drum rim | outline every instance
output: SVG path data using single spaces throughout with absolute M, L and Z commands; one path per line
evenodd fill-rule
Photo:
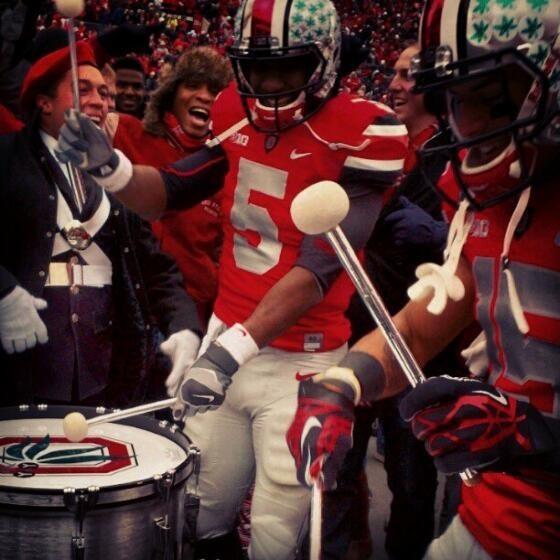
M 151 432 L 166 437 L 181 447 L 186 454 L 186 458 L 181 463 L 175 467 L 149 477 L 130 482 L 99 487 L 99 495 L 108 498 L 111 493 L 145 489 L 148 485 L 157 483 L 157 475 L 162 476 L 169 472 L 174 470 L 174 478 L 172 488 L 179 486 L 192 474 L 187 467 L 193 460 L 193 455 L 198 453 L 198 448 L 192 444 L 190 440 L 178 427 L 174 428 L 167 422 L 144 415 L 116 421 L 110 423 L 126 425 Z M 97 415 L 95 407 L 77 407 L 66 405 L 21 405 L 9 407 L 0 407 L 0 421 L 18 419 L 15 415 L 24 415 L 24 419 L 63 418 L 68 412 L 80 412 L 87 418 Z M 3 484 L 0 478 L 0 491 L 14 495 L 18 494 L 36 496 L 63 496 L 63 489 L 35 488 L 16 487 Z M 149 496 L 149 494 L 132 496 L 117 501 L 126 502 Z M 71 487 L 78 491 L 86 490 L 94 485 L 89 484 L 81 487 Z M 4 501 L 0 495 L 0 505 L 10 505 L 13 503 Z M 109 499 L 100 499 L 99 503 L 106 503 Z M 116 409 L 105 409 L 106 414 Z M 61 413 L 61 415 L 54 416 L 52 411 Z M 28 505 L 24 503 L 14 505 Z M 6 417 L 7 413 L 13 416 Z

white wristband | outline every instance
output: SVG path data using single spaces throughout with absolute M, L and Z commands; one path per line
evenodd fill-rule
M 215 342 L 227 350 L 240 366 L 258 354 L 259 349 L 255 341 L 243 325 L 236 323 L 217 338 Z
M 328 381 L 329 379 L 341 381 L 351 386 L 354 392 L 354 405 L 358 405 L 361 399 L 361 386 L 357 378 L 352 369 L 344 367 L 334 366 L 327 369 L 325 372 L 313 377 L 314 382 Z
M 101 177 L 92 175 L 95 181 L 108 192 L 115 193 L 123 189 L 129 182 L 133 174 L 133 166 L 130 160 L 120 151 L 120 150 L 115 149 L 119 162 L 114 171 L 109 175 Z

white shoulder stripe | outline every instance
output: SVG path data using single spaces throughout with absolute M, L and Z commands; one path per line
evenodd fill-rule
M 394 110 L 390 108 L 390 107 L 383 103 L 359 97 L 358 97 L 351 99 L 351 103 L 366 103 L 371 104 L 379 108 L 384 110 L 387 114 L 395 114 Z
M 404 159 L 390 160 L 376 160 L 356 157 L 354 156 L 348 156 L 344 162 L 344 166 L 363 170 L 374 171 L 399 172 L 402 170 L 404 163 Z
M 390 137 L 407 136 L 408 132 L 406 127 L 403 123 L 399 125 L 370 125 L 364 130 L 363 135 L 366 136 L 375 136 Z

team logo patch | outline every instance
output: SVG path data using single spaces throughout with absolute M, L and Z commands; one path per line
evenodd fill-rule
M 132 444 L 105 437 L 87 437 L 82 442 L 76 443 L 69 442 L 65 437 L 52 437 L 48 434 L 43 437 L 0 437 L 0 477 L 12 476 L 23 477 L 46 475 L 72 475 L 93 474 L 97 475 L 112 474 L 138 465 L 136 454 Z

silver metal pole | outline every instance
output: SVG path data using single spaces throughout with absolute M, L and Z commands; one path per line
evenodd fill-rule
M 71 78 L 74 109 L 78 112 L 80 111 L 79 80 L 76 43 L 74 25 L 74 18 L 70 17 L 67 23 L 67 29 L 69 45 L 71 68 Z M 74 177 L 72 181 L 70 181 L 76 203 L 80 212 L 85 203 L 85 193 L 83 190 L 81 180 Z
M 347 273 L 354 284 L 365 305 L 384 336 L 386 341 L 410 383 L 413 387 L 426 380 L 424 375 L 413 354 L 397 329 L 381 298 L 365 272 L 353 249 L 341 228 L 338 226 L 326 232 L 327 237 Z M 467 469 L 460 474 L 462 479 L 467 485 L 475 485 L 479 475 L 473 469 Z

